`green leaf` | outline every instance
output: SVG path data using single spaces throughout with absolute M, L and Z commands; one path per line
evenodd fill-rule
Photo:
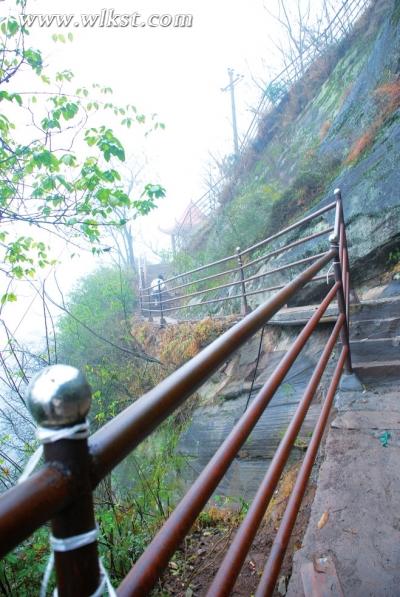
M 1 298 L 1 304 L 3 305 L 7 302 L 15 302 L 17 301 L 17 297 L 14 293 L 10 292 L 11 293 L 5 293 Z
M 23 54 L 25 60 L 37 74 L 41 73 L 43 66 L 42 58 L 41 53 L 37 50 L 31 48 L 24 51 Z
M 7 21 L 7 36 L 9 37 L 13 36 L 18 32 L 20 28 L 18 23 L 16 19 L 10 17 Z

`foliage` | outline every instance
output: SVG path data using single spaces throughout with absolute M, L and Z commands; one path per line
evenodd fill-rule
M 395 0 L 393 12 L 392 17 L 392 23 L 397 26 L 400 20 L 400 0 Z
M 99 268 L 79 281 L 76 287 L 62 306 L 66 313 L 57 322 L 58 360 L 65 362 L 84 370 L 93 389 L 93 398 L 92 415 L 96 425 L 101 425 L 119 412 L 151 386 L 159 380 L 153 369 L 141 366 L 141 360 L 146 357 L 141 348 L 131 335 L 129 320 L 137 304 L 135 289 L 136 285 L 132 272 L 122 270 L 112 266 Z
M 388 260 L 387 259 L 388 264 L 395 265 L 399 263 L 400 263 L 400 248 L 397 248 L 395 249 L 389 253 Z
M 168 326 L 162 330 L 158 329 L 154 332 L 154 326 L 147 323 L 140 323 L 134 326 L 133 331 L 134 335 L 147 352 L 156 353 L 162 363 L 168 364 L 171 369 L 175 369 L 196 355 L 203 348 L 219 336 L 226 328 L 227 322 L 210 319 L 209 317 L 197 322 L 182 322 L 173 326 Z
M 97 363 L 109 349 L 102 336 L 116 342 L 128 342 L 129 329 L 127 322 L 137 304 L 134 273 L 122 270 L 114 266 L 102 266 L 79 280 L 77 284 L 69 295 L 65 306 L 67 313 L 59 320 L 57 325 L 59 334 L 58 341 L 60 355 L 76 366 L 83 366 Z M 98 333 L 101 337 L 93 336 L 93 331 Z M 84 322 L 86 329 L 79 322 Z
M 146 214 L 155 207 L 157 199 L 164 196 L 164 189 L 158 185 L 147 184 L 139 197 L 129 197 L 124 190 L 119 165 L 125 161 L 125 149 L 111 127 L 100 123 L 95 118 L 95 126 L 90 124 L 90 115 L 103 111 L 108 122 L 114 118 L 116 126 L 130 128 L 134 123 L 143 124 L 147 119 L 131 104 L 119 106 L 109 100 L 112 89 L 95 84 L 90 88 L 73 86 L 73 73 L 68 69 L 52 75 L 45 70 L 41 52 L 27 45 L 29 30 L 22 25 L 17 14 L 0 18 L 0 81 L 3 85 L 0 95 L 0 179 L 0 212 L 2 227 L 0 234 L 2 270 L 8 277 L 19 279 L 34 276 L 37 268 L 43 268 L 53 261 L 47 244 L 42 240 L 44 231 L 71 242 L 87 241 L 92 244 L 94 252 L 101 251 L 99 244 L 103 228 L 124 225 L 115 215 L 115 209 L 129 207 L 137 213 Z M 40 92 L 23 93 L 18 90 L 20 74 L 28 68 L 35 77 Z M 17 10 L 23 14 L 27 2 L 23 0 L 17 0 Z M 15 300 L 15 294 L 3 294 L 3 301 Z
M 181 492 L 180 472 L 185 460 L 177 453 L 176 448 L 184 420 L 177 424 L 175 418 L 170 418 L 159 430 L 139 446 L 135 453 L 127 458 L 106 482 L 109 486 L 105 491 L 103 483 L 96 497 L 96 519 L 98 520 L 101 534 L 100 550 L 103 560 L 115 583 L 119 583 L 130 569 L 132 565 L 140 556 L 155 533 L 169 514 L 176 499 Z
M 0 593 L 6 597 L 29 597 L 33 594 L 38 593 L 49 556 L 49 551 L 48 532 L 46 528 L 42 528 L 37 531 L 25 542 L 14 551 L 3 558 L 0 562 Z
M 176 451 L 176 447 L 182 427 L 186 421 L 182 419 L 177 425 L 175 418 L 170 418 L 158 431 L 149 438 L 109 477 L 100 486 L 95 494 L 96 520 L 100 528 L 99 550 L 104 564 L 115 587 L 119 584 L 142 553 L 153 536 L 169 514 L 172 506 L 181 489 L 179 473 L 185 460 Z M 26 597 L 38 593 L 49 555 L 48 529 L 42 527 L 36 533 L 0 562 L 0 593 L 7 597 L 17 596 Z
M 282 97 L 287 91 L 286 86 L 282 81 L 275 81 L 269 83 L 266 88 L 264 94 L 270 102 L 274 105 L 278 104 Z

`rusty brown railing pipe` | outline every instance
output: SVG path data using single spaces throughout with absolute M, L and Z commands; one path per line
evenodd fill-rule
M 4 556 L 29 536 L 38 528 L 44 524 L 54 515 L 66 505 L 76 492 L 76 480 L 72 478 L 68 471 L 56 466 L 45 465 L 41 470 L 34 474 L 21 484 L 13 487 L 0 496 L 0 558 Z
M 95 477 L 98 481 L 109 472 L 132 450 L 195 391 L 228 357 L 257 331 L 301 288 L 332 259 L 335 251 L 328 251 L 326 255 L 310 266 L 285 287 L 222 335 L 192 359 L 118 415 L 92 436 L 90 444 L 94 460 Z
M 344 365 L 347 357 L 348 347 L 344 346 L 342 350 L 331 381 L 323 406 L 311 439 L 304 459 L 300 469 L 277 534 L 274 541 L 256 593 L 256 597 L 272 597 L 275 586 L 289 541 L 311 472 L 320 443 L 324 433 Z
M 310 262 L 323 256 L 326 251 L 292 262 L 283 265 L 267 271 L 260 276 L 251 276 L 245 279 L 245 282 L 253 280 L 262 277 L 271 275 L 292 267 Z M 224 271 L 209 275 L 205 277 L 192 280 L 192 281 L 169 288 L 169 292 L 172 292 L 204 282 L 231 274 L 234 274 L 238 272 L 238 266 Z M 206 289 L 199 292 L 206 292 L 222 288 L 240 283 L 241 282 L 234 282 L 222 286 L 218 286 L 210 289 Z M 188 295 L 182 295 L 179 297 L 174 297 L 163 302 L 166 302 L 188 297 Z M 247 263 L 242 267 L 247 267 Z M 328 232 L 333 229 L 328 229 L 327 232 Z M 265 258 L 269 258 L 268 254 Z M 260 258 L 261 261 L 264 258 Z M 143 303 L 145 303 L 142 298 Z
M 317 238 L 329 233 L 333 231 L 333 227 L 329 227 L 324 229 L 320 231 L 299 239 L 270 252 L 261 257 L 255 259 L 246 263 L 244 263 L 243 267 L 246 268 L 251 266 L 264 260 L 268 259 L 300 245 L 309 241 Z
M 243 270 L 248 265 L 243 265 L 240 254 L 238 258 L 241 262 L 241 266 L 235 269 L 229 271 L 239 272 L 240 276 L 239 280 L 233 281 L 210 288 L 196 291 L 190 293 L 172 297 L 163 301 L 166 304 L 183 299 L 187 299 L 224 289 L 236 286 L 265 277 L 292 267 L 306 263 L 319 258 L 326 254 L 326 250 L 325 252 L 293 262 L 257 275 L 250 276 L 246 278 L 244 277 Z M 220 301 L 229 300 L 243 296 L 243 290 L 242 293 L 233 296 L 223 297 L 216 300 Z M 257 290 L 256 293 L 283 288 L 286 284 L 284 284 L 261 290 Z M 190 308 L 197 305 L 186 305 L 184 306 Z M 188 285 L 192 285 L 198 282 L 196 280 Z M 169 291 L 172 292 L 176 290 L 176 286 Z M 207 302 L 197 303 L 200 304 L 211 304 Z M 327 229 L 324 233 L 331 231 L 331 229 Z M 246 292 L 244 293 L 247 295 L 250 293 Z M 270 257 L 270 254 L 265 257 Z
M 249 253 L 289 232 L 295 229 L 325 213 L 335 207 L 336 203 L 332 202 L 326 206 L 280 231 L 261 241 L 241 251 L 241 256 Z M 166 284 L 178 279 L 204 270 L 236 259 L 236 255 L 231 255 L 196 268 L 192 270 L 170 277 L 165 280 Z M 143 289 L 144 290 L 150 290 L 150 286 Z
M 318 232 L 293 242 L 252 261 L 242 265 L 234 271 L 241 271 L 250 266 L 275 256 L 304 243 L 329 233 L 334 229 L 331 227 Z M 164 301 L 166 304 L 177 300 L 190 298 L 218 290 L 241 284 L 243 280 L 239 279 L 238 281 L 234 281 L 220 285 L 207 289 L 196 291 L 191 293 L 173 297 Z M 289 266 L 281 266 L 281 267 L 257 276 L 252 276 L 248 278 L 244 278 L 244 282 L 256 279 L 287 268 Z M 234 297 L 224 297 L 219 300 L 228 300 L 231 298 L 240 298 L 241 294 Z M 281 285 L 270 288 L 273 290 L 284 287 L 286 285 Z M 170 291 L 176 290 L 176 288 L 172 288 Z M 299 260 L 300 263 L 306 260 Z M 195 281 L 190 284 L 194 284 L 197 281 Z M 307 258 L 308 261 L 311 258 Z
M 188 282 L 171 287 L 168 288 L 169 291 L 172 292 L 204 282 L 231 274 L 238 273 L 238 266 L 230 269 L 226 270 L 200 278 L 194 279 Z
M 293 224 L 287 227 L 272 235 L 266 239 L 257 243 L 246 249 L 241 252 L 241 255 L 244 255 L 253 251 L 259 248 L 264 245 L 297 228 L 327 212 L 334 208 L 335 208 L 336 202 L 331 202 L 331 203 L 310 215 L 305 217 Z
M 163 310 L 164 313 L 187 309 L 191 309 L 197 307 L 203 307 L 207 305 L 223 302 L 227 302 L 241 298 L 241 294 L 231 295 L 231 296 L 208 300 L 209 301 L 201 301 L 201 302 L 188 305 L 186 304 L 174 307 L 171 307 Z M 286 287 L 287 284 L 281 284 L 275 286 L 263 288 L 259 288 L 253 291 L 246 291 L 246 296 L 251 296 L 264 293 L 282 289 Z M 317 276 L 316 276 L 309 281 L 310 283 L 320 281 L 334 276 L 334 273 L 329 273 Z M 146 313 L 148 310 L 145 308 L 142 310 Z M 327 253 L 323 253 L 323 255 Z
M 227 263 L 229 261 L 234 261 L 236 257 L 235 255 L 230 255 L 230 256 L 223 258 L 196 268 L 192 270 L 184 272 L 184 273 L 173 276 L 163 281 L 167 284 L 171 282 L 182 277 L 191 275 L 209 268 L 214 267 L 223 263 Z M 151 289 L 151 286 L 144 288 L 147 290 Z
M 300 333 L 292 346 L 282 359 L 249 407 L 219 448 L 198 478 L 178 505 L 121 585 L 118 593 L 120 597 L 148 595 L 172 555 L 200 512 L 203 508 L 232 462 L 240 448 L 246 440 L 291 366 L 314 330 L 322 316 L 335 296 L 338 286 L 336 284 L 329 292 L 310 320 Z
M 341 339 L 343 346 L 347 346 L 348 350 L 346 360 L 346 364 L 345 368 L 347 373 L 350 374 L 353 372 L 350 348 L 349 324 L 348 321 L 348 310 L 346 306 L 346 299 L 343 287 L 343 283 L 341 283 L 337 296 L 339 312 L 345 316 L 345 322 L 341 331 Z M 335 255 L 333 263 L 334 273 L 336 282 L 337 281 L 343 282 L 342 270 L 339 255 L 339 246 L 333 237 L 330 239 L 331 243 L 331 248 L 335 251 Z
M 247 301 L 246 292 L 245 278 L 243 268 L 243 264 L 240 249 L 238 246 L 236 250 L 238 265 L 239 273 L 239 277 L 241 288 L 241 315 L 243 316 L 247 315 L 250 311 Z
M 341 329 L 345 320 L 345 316 L 340 314 L 328 341 L 320 357 L 302 398 L 297 407 L 294 415 L 277 449 L 247 514 L 241 524 L 207 593 L 207 597 L 226 597 L 230 595 L 248 552 L 261 523 L 287 461 L 296 438 L 310 406 L 336 342 Z M 334 287 L 336 292 L 341 285 L 337 282 Z

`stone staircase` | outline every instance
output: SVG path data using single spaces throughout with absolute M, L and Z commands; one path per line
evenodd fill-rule
M 331 423 L 323 451 L 323 461 L 318 472 L 317 489 L 308 526 L 301 547 L 294 556 L 293 569 L 287 593 L 288 597 L 321 597 L 329 595 L 337 597 L 394 597 L 400 594 L 400 514 L 398 497 L 400 490 L 400 296 L 364 302 L 352 308 L 350 333 L 353 365 L 364 386 L 359 391 L 347 392 L 339 391 L 336 397 L 336 412 Z
M 366 384 L 379 381 L 386 382 L 400 378 L 400 296 L 380 299 L 361 303 L 352 307 L 350 330 L 352 359 L 354 368 L 361 381 Z
M 350 308 L 350 331 L 352 358 L 354 367 L 361 381 L 366 384 L 379 380 L 388 381 L 397 379 L 400 375 L 400 296 L 363 301 L 358 304 L 352 304 Z M 300 327 L 304 326 L 317 308 L 317 306 L 308 306 L 283 309 L 270 321 L 268 325 L 283 327 Z M 330 305 L 319 325 L 330 325 L 336 321 L 337 311 L 337 305 Z

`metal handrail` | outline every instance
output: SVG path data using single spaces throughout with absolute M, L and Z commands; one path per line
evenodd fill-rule
M 170 286 L 161 295 L 152 285 L 139 288 L 139 298 L 142 316 L 147 316 L 151 319 L 158 310 L 154 302 L 154 296 L 158 300 L 164 313 L 169 313 L 215 304 L 225 301 L 234 301 L 240 298 L 242 304 L 241 311 L 244 316 L 248 311 L 247 297 L 282 288 L 284 284 L 249 292 L 246 288 L 246 284 L 265 276 L 280 272 L 304 263 L 317 257 L 313 256 L 280 266 L 258 275 L 245 276 L 245 269 L 268 260 L 302 244 L 334 231 L 334 227 L 329 227 L 286 244 L 261 256 L 247 262 L 243 261 L 243 257 L 249 257 L 253 252 L 258 251 L 282 236 L 291 232 L 320 217 L 327 212 L 335 208 L 336 200 L 313 213 L 263 240 L 243 250 L 238 249 L 235 254 L 168 278 L 163 283 Z M 188 305 L 180 304 L 179 303 L 196 297 L 202 297 L 210 293 L 236 286 L 241 286 L 241 295 L 233 294 L 227 297 L 211 299 Z M 207 288 L 192 291 L 185 294 L 173 294 L 178 290 L 192 287 L 218 278 L 223 276 L 231 278 L 228 282 Z M 212 269 L 216 266 L 230 262 L 235 259 L 238 265 L 200 278 L 192 277 L 197 273 Z M 171 286 L 171 282 L 184 278 L 186 282 Z M 238 273 L 239 279 L 234 278 Z
M 327 212 L 334 209 L 336 205 L 335 200 L 326 206 L 316 211 L 287 227 L 259 242 L 239 252 L 239 256 L 243 256 L 260 248 L 260 247 L 270 243 L 286 233 L 290 232 L 315 219 Z M 171 282 L 179 278 L 185 277 L 193 274 L 213 267 L 237 258 L 237 253 L 226 257 L 222 258 L 191 270 L 175 275 L 164 280 L 166 284 Z M 152 290 L 152 285 L 141 288 L 143 291 Z M 194 280 L 194 282 L 200 282 L 210 278 L 202 278 L 204 279 Z M 214 275 L 217 276 L 222 275 L 227 272 L 222 272 Z M 170 289 L 173 290 L 183 286 Z
M 336 193 L 336 209 L 339 225 L 330 240 L 331 248 L 264 303 L 233 326 L 187 363 L 105 425 L 89 438 L 61 439 L 45 446 L 45 465 L 39 472 L 0 496 L 0 556 L 5 554 L 51 518 L 54 536 L 65 538 L 88 532 L 94 528 L 93 488 L 181 405 L 240 347 L 268 322 L 284 304 L 308 283 L 317 278 L 322 269 L 333 260 L 335 283 L 227 437 L 124 580 L 118 590 L 119 597 L 147 596 L 156 583 L 174 552 L 209 499 L 317 326 L 330 304 L 336 297 L 339 311 L 334 328 L 312 375 L 309 383 L 252 504 L 208 593 L 214 597 L 227 595 L 234 584 L 254 535 L 288 457 L 289 453 L 315 393 L 339 335 L 343 346 L 310 446 L 302 466 L 285 516 L 281 542 L 275 544 L 265 569 L 257 595 L 271 595 L 291 530 L 322 434 L 343 367 L 352 372 L 348 328 L 349 276 L 346 237 L 340 193 Z M 94 593 L 100 582 L 96 540 L 89 544 L 66 552 L 55 552 L 58 590 L 60 597 L 75 594 L 85 597 Z M 82 420 L 85 415 L 81 405 L 87 405 L 88 386 L 77 386 L 58 379 L 55 388 L 39 399 L 40 409 L 32 411 L 40 423 L 54 426 L 58 418 L 58 425 L 66 428 Z M 77 396 L 76 419 L 62 423 L 63 412 L 71 412 L 71 396 Z M 44 385 L 33 382 L 29 397 L 39 394 Z M 57 365 L 49 370 L 51 384 L 57 381 Z
M 239 294 L 233 295 L 226 297 L 222 297 L 188 305 L 183 305 L 165 309 L 163 309 L 163 313 L 170 313 L 190 308 L 190 310 L 196 307 L 202 307 L 209 305 L 241 299 L 244 294 Z M 246 291 L 245 297 L 263 294 L 284 288 L 285 284 L 278 285 L 259 289 L 252 291 Z M 325 280 L 333 277 L 332 272 L 318 276 L 316 276 L 309 281 L 311 282 Z M 143 307 L 142 312 L 156 314 L 160 312 L 158 308 L 147 309 Z

